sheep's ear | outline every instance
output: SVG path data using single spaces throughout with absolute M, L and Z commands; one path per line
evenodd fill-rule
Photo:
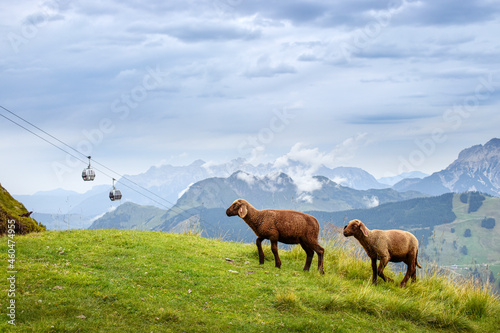
M 361 231 L 362 231 L 365 237 L 368 237 L 368 230 L 365 225 L 361 222 L 360 222 L 359 226 Z
M 238 214 L 240 218 L 244 218 L 247 214 L 247 209 L 245 205 L 241 205 L 238 211 Z

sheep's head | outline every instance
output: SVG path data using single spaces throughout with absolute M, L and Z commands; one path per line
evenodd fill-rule
M 368 230 L 363 223 L 359 220 L 355 219 L 356 220 L 352 220 L 347 224 L 349 225 L 344 226 L 344 230 L 343 233 L 345 237 L 354 236 L 357 238 L 359 236 L 364 235 L 365 237 L 368 236 Z
M 242 218 L 243 218 L 247 215 L 248 209 L 247 211 L 248 202 L 242 199 L 236 199 L 232 204 L 226 211 L 226 215 L 229 216 L 233 216 L 237 215 Z

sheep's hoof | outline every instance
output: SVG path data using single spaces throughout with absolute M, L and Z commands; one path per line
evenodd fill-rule
M 377 285 L 378 283 L 378 281 L 377 280 L 373 280 L 372 283 L 373 285 Z

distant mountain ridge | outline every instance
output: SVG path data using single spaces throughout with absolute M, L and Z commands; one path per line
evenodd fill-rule
M 142 174 L 125 176 L 126 178 L 146 189 L 139 188 L 123 179 L 116 184 L 123 194 L 122 202 L 111 202 L 107 199 L 110 186 L 103 185 L 94 187 L 91 191 L 81 194 L 72 191 L 58 190 L 37 193 L 31 196 L 15 196 L 22 202 L 45 224 L 49 227 L 79 228 L 88 226 L 98 217 L 125 202 L 131 202 L 142 205 L 152 205 L 165 210 L 175 205 L 179 199 L 198 182 L 214 178 L 228 178 L 237 171 L 241 171 L 238 177 L 254 183 L 262 188 L 285 184 L 274 184 L 275 178 L 282 172 L 296 184 L 300 184 L 306 188 L 323 187 L 325 177 L 340 186 L 358 190 L 384 189 L 389 187 L 395 178 L 376 179 L 363 169 L 348 167 L 329 168 L 324 166 L 312 166 L 299 161 L 289 160 L 285 164 L 270 163 L 254 166 L 241 157 L 225 163 L 218 164 L 197 160 L 186 166 L 161 165 L 152 167 Z M 484 145 L 477 145 L 462 151 L 457 160 L 444 170 L 420 179 L 424 174 L 418 173 L 416 178 L 409 178 L 398 182 L 391 188 L 399 192 L 415 191 L 429 195 L 440 195 L 451 191 L 456 192 L 475 190 L 497 196 L 500 196 L 499 156 L 500 139 L 493 139 Z M 316 208 L 307 205 L 307 201 L 313 197 L 305 191 L 299 193 L 292 186 L 286 190 L 282 189 L 273 196 L 263 193 L 268 205 L 280 204 L 281 196 L 287 193 L 287 199 L 293 198 L 288 206 L 293 209 L 317 209 L 328 210 L 337 205 L 340 209 L 349 209 L 359 207 L 327 196 L 322 200 L 315 200 L 315 205 L 321 206 Z M 373 205 L 380 204 L 380 198 L 376 195 L 365 193 L 364 202 Z M 204 205 L 212 204 L 217 198 L 210 198 L 206 195 L 204 199 Z M 351 201 L 349 190 L 342 193 Z M 412 176 L 412 174 L 405 174 L 400 177 Z M 139 189 L 138 193 L 129 187 Z
M 408 178 L 414 178 L 421 179 L 426 177 L 429 176 L 429 175 L 419 171 L 414 171 L 410 172 L 406 172 L 399 175 L 390 177 L 391 176 L 382 177 L 377 179 L 378 182 L 382 184 L 386 184 L 390 186 L 392 186 L 401 181 Z
M 240 171 L 257 176 L 263 177 L 270 174 L 282 172 L 289 175 L 288 170 L 293 168 L 307 170 L 308 166 L 296 162 L 286 167 L 277 167 L 272 163 L 259 164 L 255 166 L 243 158 L 238 158 L 225 163 L 220 164 L 208 163 L 202 160 L 197 160 L 187 166 L 179 166 L 165 165 L 152 167 L 145 173 L 133 176 L 125 176 L 130 180 L 141 185 L 156 194 L 166 199 L 166 206 L 173 205 L 189 185 L 208 178 L 219 177 L 228 177 L 236 171 Z M 333 169 L 323 166 L 313 174 L 327 177 L 339 184 L 360 190 L 364 190 L 373 188 L 378 189 L 391 187 L 380 183 L 369 173 L 359 168 L 347 167 L 338 167 Z M 155 203 L 149 201 L 145 198 L 125 188 L 122 191 L 125 197 L 130 198 L 130 200 L 139 204 L 150 204 L 155 205 Z M 116 185 L 119 186 L 121 181 Z
M 280 209 L 315 210 L 332 211 L 355 208 L 363 208 L 375 206 L 381 203 L 397 201 L 423 196 L 416 191 L 401 193 L 391 189 L 380 189 L 358 190 L 343 186 L 334 182 L 325 176 L 312 176 L 309 181 L 316 184 L 310 191 L 300 190 L 293 178 L 286 174 L 277 172 L 261 177 L 250 174 L 243 171 L 238 171 L 226 178 L 215 177 L 203 180 L 192 185 L 179 199 L 174 207 L 186 207 L 190 208 L 201 206 L 208 208 L 226 208 L 237 198 L 244 197 L 259 209 L 274 207 Z
M 142 206 L 129 202 L 127 202 L 119 206 L 114 210 L 105 214 L 92 223 L 92 225 L 87 229 L 110 229 L 133 230 L 152 230 L 161 222 L 160 218 L 165 212 L 164 210 L 151 206 Z
M 217 177 L 204 179 L 189 186 L 171 209 L 170 208 L 162 218 L 162 222 L 154 230 L 171 231 L 173 217 L 178 223 L 187 220 L 193 221 L 190 216 L 197 215 L 197 210 L 216 209 L 226 209 L 236 199 L 241 197 L 246 199 L 258 209 L 272 208 L 283 209 L 328 211 L 329 212 L 349 209 L 374 207 L 382 203 L 393 202 L 424 196 L 420 193 L 410 191 L 403 194 L 392 189 L 381 189 L 357 190 L 340 185 L 323 176 L 314 176 L 310 180 L 315 186 L 310 192 L 301 191 L 293 179 L 286 174 L 277 172 L 262 176 L 256 176 L 243 171 L 237 171 L 227 178 Z M 116 211 L 109 213 L 94 222 L 91 228 L 103 227 L 103 219 L 107 218 L 114 221 L 119 219 L 113 215 L 121 214 L 120 206 Z M 128 219 L 126 216 L 121 219 Z
M 227 177 L 239 170 L 260 177 L 281 172 L 290 168 L 297 168 L 305 170 L 309 167 L 298 163 L 291 164 L 287 167 L 276 168 L 272 163 L 253 165 L 241 157 L 228 162 L 220 164 L 208 163 L 202 160 L 197 160 L 190 164 L 183 166 L 164 165 L 151 167 L 146 172 L 136 175 L 126 175 L 127 180 L 123 179 L 119 180 L 116 185 L 121 191 L 123 195 L 122 202 L 110 202 L 107 198 L 111 186 L 104 185 L 96 186 L 85 193 L 81 193 L 59 189 L 48 191 L 38 192 L 33 195 L 16 195 L 17 199 L 25 203 L 49 229 L 69 229 L 87 227 L 91 224 L 93 219 L 117 207 L 123 202 L 131 202 L 141 205 L 152 205 L 164 210 L 173 206 L 181 196 L 192 184 L 205 179 L 216 177 Z M 316 174 L 325 176 L 345 186 L 363 190 L 374 188 L 381 189 L 389 186 L 378 183 L 374 177 L 367 172 L 359 168 L 340 167 L 332 169 L 325 167 L 321 167 Z M 140 184 L 141 188 L 134 184 Z
M 371 174 L 360 168 L 350 167 L 337 167 L 332 169 L 322 166 L 316 174 L 322 176 L 324 176 L 330 179 L 337 184 L 359 190 L 378 189 L 389 188 L 390 186 L 380 182 L 373 176 Z
M 393 186 L 394 189 L 400 191 L 413 190 L 432 195 L 438 195 L 450 192 L 456 192 L 477 191 L 489 194 L 495 196 L 500 196 L 500 139 L 495 138 L 482 145 L 476 145 L 461 151 L 457 159 L 445 169 L 422 179 L 404 179 Z
M 224 212 L 234 200 L 241 197 L 247 200 L 258 209 L 272 208 L 279 209 L 290 209 L 302 211 L 325 211 L 329 212 L 350 209 L 375 207 L 382 203 L 394 202 L 423 196 L 423 194 L 413 191 L 401 193 L 391 189 L 381 189 L 357 190 L 337 184 L 326 177 L 320 176 L 311 177 L 311 182 L 316 182 L 320 185 L 308 192 L 300 191 L 297 185 L 291 177 L 283 173 L 275 173 L 261 177 L 255 176 L 242 171 L 238 171 L 226 178 L 209 178 L 193 184 L 179 199 L 176 204 L 162 217 L 163 222 L 154 230 L 163 231 L 170 231 L 178 225 L 183 223 L 187 226 L 205 228 L 202 221 L 193 217 L 203 215 L 203 211 L 220 223 L 231 223 L 225 220 Z M 217 210 L 221 216 L 212 214 Z M 210 226 L 207 226 L 212 229 L 217 229 Z

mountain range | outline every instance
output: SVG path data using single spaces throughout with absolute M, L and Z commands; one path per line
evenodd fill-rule
M 310 185 L 309 189 L 300 188 L 296 181 L 287 174 L 278 172 L 263 176 L 256 176 L 242 171 L 238 171 L 226 178 L 215 177 L 203 180 L 194 184 L 187 189 L 172 208 L 192 208 L 201 206 L 207 208 L 227 208 L 236 198 L 244 197 L 258 209 L 273 207 L 280 209 L 335 211 L 348 209 L 373 207 L 381 203 L 399 201 L 411 198 L 424 196 L 419 192 L 414 191 L 400 192 L 390 189 L 380 189 L 358 190 L 338 184 L 325 176 L 313 176 L 308 181 Z
M 289 200 L 295 203 L 287 205 L 297 209 L 302 208 L 319 210 L 339 204 L 337 209 L 345 209 L 359 207 L 351 203 L 344 206 L 330 200 L 316 200 L 313 207 L 307 205 L 307 199 L 311 196 L 306 192 L 312 187 L 322 187 L 324 182 L 321 178 L 313 178 L 312 175 L 326 177 L 338 186 L 348 187 L 355 190 L 386 189 L 391 188 L 397 192 L 414 191 L 429 195 L 438 195 L 449 192 L 457 192 L 476 190 L 496 196 L 500 195 L 499 165 L 500 153 L 500 139 L 493 139 L 484 145 L 479 145 L 463 150 L 455 161 L 445 169 L 429 176 L 418 172 L 408 173 L 392 177 L 377 179 L 362 169 L 349 167 L 330 168 L 323 166 L 315 168 L 296 161 L 289 161 L 286 165 L 274 163 L 260 164 L 255 166 L 241 158 L 220 164 L 208 163 L 199 159 L 186 166 L 161 165 L 152 167 L 145 172 L 137 175 L 127 175 L 117 182 L 117 188 L 121 189 L 123 196 L 122 202 L 111 202 L 106 198 L 110 188 L 104 185 L 96 186 L 91 190 L 82 194 L 61 189 L 36 193 L 32 195 L 15 195 L 16 199 L 25 203 L 27 207 L 35 212 L 34 216 L 50 229 L 86 228 L 106 213 L 115 209 L 123 202 L 131 202 L 141 205 L 149 205 L 166 210 L 174 206 L 184 193 L 200 181 L 213 178 L 229 178 L 237 172 L 240 178 L 246 178 L 262 187 L 271 186 L 278 175 L 282 174 L 290 178 L 301 190 L 289 190 L 285 199 L 284 193 L 275 193 L 267 202 L 271 204 L 281 200 Z M 372 205 L 376 204 L 374 196 L 366 193 L 358 201 L 372 201 Z M 297 175 L 297 170 L 302 170 L 303 174 Z
M 152 167 L 143 174 L 126 176 L 117 183 L 118 187 L 122 183 L 129 185 L 138 184 L 164 199 L 162 208 L 173 206 L 188 186 L 205 179 L 215 177 L 228 177 L 238 170 L 259 177 L 263 177 L 281 172 L 290 175 L 294 174 L 297 169 L 307 172 L 310 166 L 292 160 L 285 166 L 281 165 L 277 167 L 275 163 L 263 163 L 255 166 L 243 158 L 239 158 L 220 164 L 208 163 L 202 160 L 197 160 L 186 166 L 179 166 L 165 165 Z M 313 174 L 326 177 L 341 185 L 360 190 L 389 188 L 391 186 L 379 182 L 370 174 L 361 168 L 345 167 L 329 168 L 323 165 Z M 158 204 L 146 197 L 123 188 L 122 193 L 136 203 L 158 206 Z
M 136 175 L 126 175 L 116 183 L 116 187 L 120 189 L 123 195 L 122 202 L 131 202 L 141 205 L 148 205 L 157 207 L 161 209 L 168 209 L 172 207 L 183 193 L 193 184 L 202 180 L 214 177 L 227 177 L 239 170 L 260 177 L 288 169 L 274 167 L 272 163 L 262 164 L 255 166 L 249 163 L 242 157 L 223 164 L 208 163 L 202 160 L 197 160 L 186 166 L 175 166 L 171 165 L 153 166 L 143 173 Z M 99 185 L 84 193 L 59 189 L 48 191 L 41 191 L 31 195 L 15 195 L 16 199 L 22 202 L 33 211 L 36 218 L 46 225 L 48 229 L 63 229 L 86 228 L 90 226 L 94 220 L 119 206 L 121 202 L 112 202 L 107 199 L 110 187 L 106 185 Z M 359 168 L 351 168 L 341 167 L 332 169 L 323 167 L 316 173 L 336 180 L 339 184 L 357 189 L 364 190 L 372 188 L 387 188 L 391 186 L 380 183 L 369 173 Z M 289 166 L 295 168 L 300 167 L 295 163 Z M 307 169 L 307 165 L 300 168 Z
M 410 178 L 402 180 L 392 187 L 399 191 L 413 190 L 432 195 L 437 195 L 449 192 L 455 192 L 478 191 L 495 196 L 500 196 L 500 139 L 495 138 L 482 145 L 476 145 L 461 151 L 457 159 L 447 167 L 447 168 L 422 179 Z
M 337 184 L 325 176 L 313 176 L 310 181 L 316 185 L 310 192 L 301 191 L 292 178 L 286 174 L 278 172 L 264 176 L 257 176 L 241 171 L 237 171 L 227 178 L 213 177 L 195 183 L 185 190 L 174 206 L 161 216 L 159 220 L 155 217 L 155 223 L 147 223 L 150 229 L 165 231 L 182 231 L 198 226 L 203 229 L 215 229 L 208 225 L 202 225 L 204 221 L 195 220 L 200 216 L 200 211 L 212 213 L 214 209 L 221 210 L 221 215 L 237 197 L 244 197 L 258 209 L 274 207 L 280 209 L 291 209 L 303 211 L 312 210 L 319 210 L 327 212 L 359 208 L 367 208 L 377 206 L 381 203 L 394 202 L 424 196 L 418 192 L 410 191 L 403 193 L 390 189 L 357 190 Z M 129 213 L 129 218 L 124 218 L 127 214 L 121 206 L 114 211 L 106 214 L 92 224 L 91 228 L 122 228 L 124 219 L 133 220 L 132 225 L 141 225 L 141 220 L 135 220 Z M 137 212 L 141 211 L 141 207 L 135 207 Z M 143 225 L 140 229 L 147 229 Z M 216 220 L 220 222 L 220 217 Z

